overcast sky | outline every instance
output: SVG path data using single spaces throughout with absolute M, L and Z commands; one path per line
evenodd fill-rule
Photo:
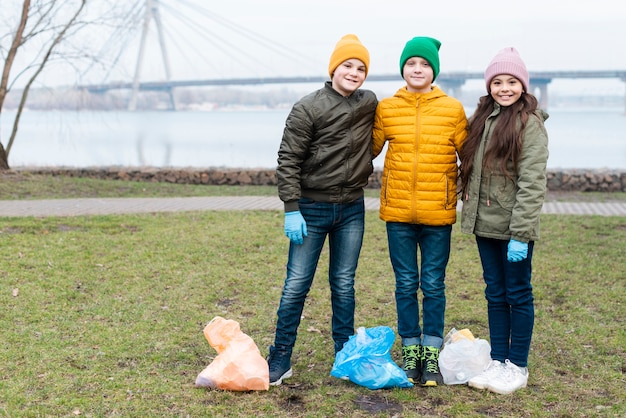
M 200 79 L 253 77 L 322 76 L 326 74 L 329 57 L 340 37 L 348 33 L 356 33 L 371 54 L 370 74 L 398 74 L 398 83 L 402 83 L 399 73 L 399 57 L 405 43 L 414 36 L 431 36 L 443 42 L 440 51 L 441 71 L 483 71 L 493 56 L 503 47 L 514 46 L 519 50 L 530 71 L 553 70 L 626 70 L 626 8 L 617 0 L 603 0 L 569 2 L 558 0 L 527 0 L 516 2 L 489 0 L 420 1 L 414 0 L 237 0 L 219 1 L 194 0 L 153 0 L 158 4 L 164 27 L 172 79 Z M 131 80 L 136 62 L 142 22 L 138 21 L 134 38 L 124 38 L 118 47 L 125 50 L 119 62 L 121 71 L 109 73 L 108 80 Z M 151 22 L 148 48 L 142 72 L 142 80 L 164 80 L 164 72 L 155 33 L 155 24 Z M 104 76 L 91 75 L 91 82 L 100 82 Z
M 318 0 L 314 1 L 246 0 L 230 0 L 207 6 L 214 12 L 254 31 L 274 39 L 290 48 L 319 57 L 324 65 L 338 38 L 347 33 L 356 33 L 370 51 L 372 71 L 376 73 L 394 72 L 398 66 L 397 62 L 405 42 L 415 36 L 432 36 L 442 41 L 441 54 L 442 70 L 482 70 L 497 51 L 506 46 L 518 47 L 531 70 L 585 69 L 626 69 L 626 7 L 612 0 L 603 0 L 571 2 L 544 0 L 527 0 L 516 2 L 476 0 L 428 1 L 406 0 Z

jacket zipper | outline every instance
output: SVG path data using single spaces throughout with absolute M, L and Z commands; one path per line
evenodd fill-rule
M 415 106 L 416 110 L 416 118 L 415 123 L 416 127 L 415 138 L 414 164 L 413 171 L 413 181 L 411 194 L 412 196 L 411 203 L 412 207 L 411 214 L 412 212 L 413 223 L 417 223 L 416 199 L 416 192 L 415 187 L 417 183 L 418 161 L 419 154 L 418 150 L 419 144 L 420 120 L 419 115 L 420 111 L 420 107 L 419 98 L 416 98 L 416 102 Z

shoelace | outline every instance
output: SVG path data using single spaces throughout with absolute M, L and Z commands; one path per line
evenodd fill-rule
M 502 367 L 503 371 L 502 372 L 502 377 L 507 379 L 511 379 L 515 376 L 524 374 L 522 370 L 509 361 L 507 360 L 506 359 L 505 366 L 506 367 Z
M 483 372 L 486 377 L 494 377 L 499 375 L 503 372 L 504 368 L 503 364 L 491 363 L 489 365 Z
M 405 359 L 406 357 L 405 364 L 406 368 L 409 369 L 416 369 L 417 367 L 417 363 L 419 356 L 418 349 L 408 349 L 404 351 L 406 352 L 406 354 Z
M 437 353 L 433 351 L 425 351 L 425 370 L 430 373 L 438 373 L 439 371 L 437 357 Z
M 505 367 L 503 367 L 499 374 L 496 375 L 495 378 L 500 379 L 504 381 L 509 381 L 513 378 L 514 372 L 511 368 Z

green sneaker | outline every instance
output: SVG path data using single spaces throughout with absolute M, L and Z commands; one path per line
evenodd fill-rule
M 423 366 L 421 380 L 421 386 L 434 387 L 443 384 L 443 378 L 439 369 L 438 360 L 440 349 L 430 346 L 423 346 Z
M 403 369 L 405 372 L 409 381 L 416 383 L 420 381 L 421 374 L 422 368 L 422 356 L 423 351 L 421 345 L 407 345 L 409 346 L 402 346 Z

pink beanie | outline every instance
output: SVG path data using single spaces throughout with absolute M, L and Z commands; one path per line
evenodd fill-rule
M 525 92 L 529 92 L 529 74 L 524 63 L 521 58 L 517 50 L 513 47 L 507 47 L 498 52 L 498 53 L 492 60 L 485 71 L 485 79 L 487 91 L 490 91 L 489 87 L 492 80 L 495 76 L 502 74 L 508 74 L 513 76 L 521 81 Z

